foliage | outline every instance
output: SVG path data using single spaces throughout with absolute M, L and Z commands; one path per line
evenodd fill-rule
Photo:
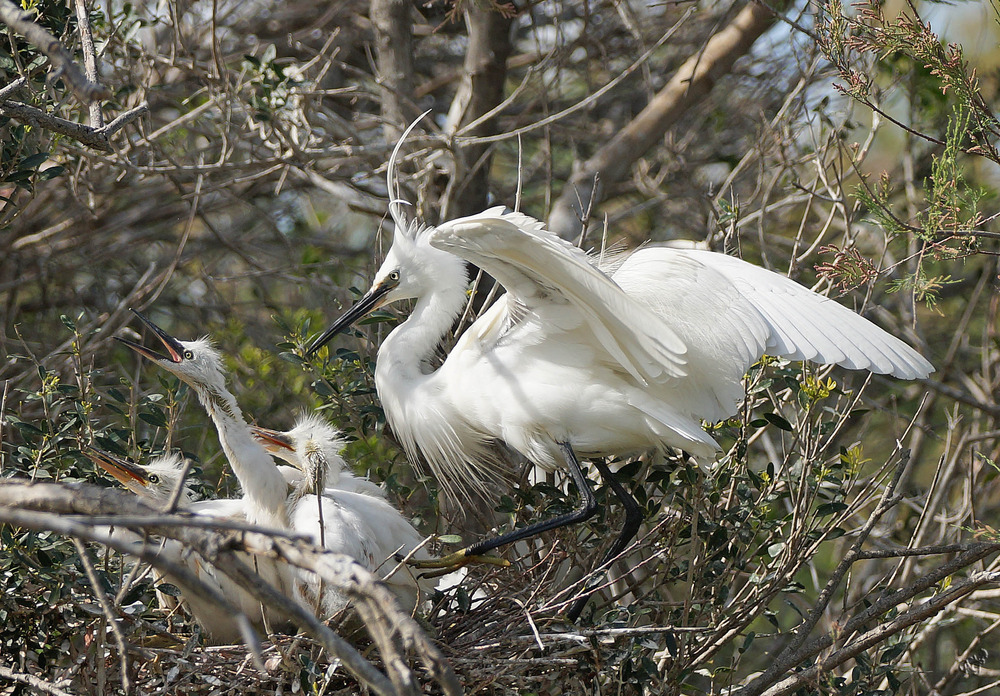
M 587 528 L 565 530 L 507 551 L 512 569 L 473 569 L 422 617 L 472 693 L 755 694 L 754 680 L 782 662 L 797 694 L 961 694 L 990 688 L 999 665 L 981 651 L 993 638 L 997 618 L 988 593 L 976 589 L 908 625 L 902 620 L 997 565 L 995 549 L 954 569 L 947 565 L 978 544 L 996 544 L 998 407 L 995 193 L 997 79 L 958 43 L 946 43 L 913 4 L 894 15 L 886 4 L 804 6 L 793 26 L 778 26 L 723 76 L 712 93 L 642 156 L 594 207 L 585 246 L 689 239 L 740 255 L 825 289 L 921 349 L 939 368 L 931 383 L 916 385 L 765 358 L 746 378 L 747 401 L 739 417 L 710 426 L 726 453 L 710 467 L 673 452 L 610 462 L 647 514 L 641 538 L 609 573 L 588 576 L 622 519 L 606 484 L 597 488 L 602 511 Z M 578 499 L 572 485 L 517 461 L 489 501 L 450 501 L 394 443 L 374 392 L 374 349 L 397 319 L 384 311 L 307 362 L 301 347 L 366 287 L 384 241 L 384 166 L 398 130 L 368 3 L 221 2 L 109 3 L 90 6 L 109 119 L 147 103 L 150 111 L 120 130 L 105 153 L 46 127 L 7 119 L 0 124 L 1 476 L 109 485 L 80 452 L 88 444 L 140 459 L 178 448 L 195 461 L 193 476 L 203 496 L 236 494 L 216 438 L 185 386 L 142 365 L 110 338 L 137 330 L 126 308 L 135 306 L 184 339 L 210 333 L 225 354 L 239 402 L 262 426 L 287 428 L 299 410 L 319 409 L 349 437 L 348 459 L 374 479 L 423 531 L 443 533 L 436 549 L 570 510 Z M 732 18 L 728 7 L 671 3 L 519 3 L 495 133 L 521 135 L 486 143 L 463 131 L 469 31 L 456 17 L 488 8 L 482 3 L 429 3 L 411 15 L 412 81 L 398 107 L 407 119 L 431 108 L 403 157 L 404 185 L 427 218 L 453 208 L 469 177 L 485 171 L 490 198 L 543 218 L 573 169 L 624 130 L 683 62 Z M 178 589 L 153 578 L 133 561 L 93 546 L 89 551 L 129 643 L 137 690 L 356 693 L 357 684 L 312 641 L 273 635 L 265 646 L 266 672 L 255 671 L 243 646 L 210 649 L 183 608 L 171 607 Z M 114 693 L 122 688 L 118 650 L 73 541 L 0 524 L 0 665 L 80 693 Z M 38 48 L 9 31 L 0 52 L 2 83 L 24 76 L 25 86 L 7 96 L 69 121 L 85 123 L 89 114 Z M 82 63 L 79 22 L 68 3 L 40 0 L 27 8 Z M 565 627 L 559 612 L 589 582 L 604 586 L 578 627 Z M 636 46 L 653 47 L 676 23 L 679 30 L 636 67 Z M 627 69 L 634 71 L 603 98 L 588 97 Z M 860 638 L 886 627 L 871 645 Z

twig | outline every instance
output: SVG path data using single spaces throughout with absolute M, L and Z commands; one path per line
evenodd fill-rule
M 41 52 L 47 56 L 56 69 L 51 77 L 62 76 L 75 94 L 82 102 L 88 105 L 98 100 L 110 98 L 110 90 L 90 80 L 73 60 L 71 53 L 50 33 L 40 25 L 32 21 L 32 13 L 24 11 L 9 0 L 0 0 L 0 20 L 37 47 Z
M 104 152 L 111 152 L 110 137 L 128 123 L 148 111 L 147 105 L 143 104 L 124 113 L 108 124 L 100 128 L 94 128 L 49 114 L 37 108 L 18 102 L 7 100 L 0 102 L 0 114 L 29 124 L 67 136 L 97 150 Z M 0 0 L 1 4 L 7 0 Z
M 967 579 L 958 582 L 948 589 L 917 606 L 868 631 L 852 642 L 822 659 L 815 665 L 804 670 L 796 672 L 763 693 L 763 696 L 785 696 L 793 692 L 806 683 L 811 682 L 820 674 L 840 665 L 888 637 L 901 631 L 937 613 L 946 606 L 955 602 L 985 584 L 994 584 L 1000 582 L 1000 572 L 977 572 Z
M 74 537 L 73 541 L 93 591 L 97 598 L 108 624 L 111 628 L 117 644 L 121 666 L 121 675 L 122 689 L 126 695 L 131 693 L 132 686 L 129 674 L 128 651 L 128 645 L 118 623 L 118 619 L 114 607 L 106 594 L 90 559 L 87 549 L 79 538 Z
M 97 57 L 90 25 L 89 14 L 84 0 L 74 0 L 74 4 L 81 41 L 86 76 L 89 82 L 99 86 L 98 77 Z M 105 126 L 100 104 L 96 101 L 89 103 L 90 127 L 99 129 Z
M 15 671 L 7 666 L 0 665 L 0 678 L 2 678 L 25 684 L 35 689 L 54 696 L 75 696 L 52 684 L 33 675 Z

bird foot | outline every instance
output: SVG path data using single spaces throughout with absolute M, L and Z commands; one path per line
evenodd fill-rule
M 412 559 L 407 562 L 411 567 L 433 570 L 435 572 L 422 573 L 421 576 L 427 578 L 433 578 L 453 572 L 464 566 L 474 564 L 486 564 L 501 567 L 510 567 L 510 562 L 500 557 L 485 555 L 469 554 L 467 549 L 463 549 L 439 558 L 418 560 Z

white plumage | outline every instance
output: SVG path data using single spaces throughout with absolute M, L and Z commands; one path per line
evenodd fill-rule
M 287 434 L 256 427 L 255 434 L 274 454 L 281 456 L 301 470 L 301 475 L 288 499 L 289 521 L 292 530 L 306 535 L 315 543 L 329 550 L 350 556 L 367 568 L 381 574 L 396 566 L 394 554 L 407 555 L 423 543 L 423 536 L 383 497 L 380 489 L 369 481 L 350 476 L 340 452 L 345 444 L 335 429 L 317 416 L 305 416 Z M 395 593 L 404 609 L 411 612 L 420 600 L 428 598 L 435 584 L 415 577 L 408 568 L 402 567 L 385 580 Z M 312 572 L 300 573 L 299 593 L 303 600 L 312 603 L 321 594 L 323 615 L 328 617 L 345 606 L 347 599 L 334 587 L 324 587 L 321 592 L 318 579 Z M 424 560 L 430 556 L 421 548 L 414 556 Z
M 398 144 L 388 167 L 390 210 L 396 224 L 392 245 L 365 296 L 311 345 L 310 354 L 365 313 L 398 300 L 415 299 L 411 315 L 385 338 L 379 350 L 374 379 L 389 424 L 413 460 L 425 459 L 443 486 L 450 489 L 477 487 L 490 473 L 489 449 L 499 439 L 541 467 L 567 466 L 579 486 L 587 487 L 576 458 L 629 454 L 654 448 L 679 447 L 701 458 L 713 457 L 719 446 L 701 424 L 734 415 L 743 396 L 741 379 L 748 367 L 766 353 L 893 375 L 907 380 L 928 375 L 933 366 L 911 348 L 862 317 L 784 277 L 720 253 L 652 246 L 640 248 L 607 274 L 593 264 L 585 253 L 547 231 L 540 221 L 498 207 L 429 228 L 404 220 L 394 181 Z M 496 278 L 508 292 L 464 332 L 441 366 L 433 369 L 431 359 L 466 303 L 467 260 Z M 639 509 L 624 489 L 615 492 L 627 507 L 627 527 L 611 550 L 619 552 L 638 526 Z M 479 553 L 554 525 L 547 522 L 470 547 L 468 553 Z M 596 510 L 591 492 L 585 490 L 583 506 L 558 524 L 585 519 Z
M 184 459 L 177 453 L 151 459 L 145 467 L 101 450 L 92 449 L 84 452 L 89 458 L 133 492 L 147 500 L 151 505 L 160 506 L 166 503 L 180 483 L 185 467 Z M 259 626 L 261 622 L 261 604 L 251 594 L 174 539 L 164 539 L 161 543 L 161 554 L 170 561 L 182 565 L 195 574 L 199 579 L 229 599 Z M 213 643 L 232 644 L 242 640 L 241 632 L 234 617 L 216 604 L 204 601 L 199 594 L 188 591 L 178 579 L 168 574 L 165 578 L 178 586 L 194 618 L 205 630 Z M 185 482 L 177 505 L 181 511 L 216 518 L 245 522 L 247 503 L 245 498 L 198 500 Z M 129 541 L 144 542 L 139 536 L 116 529 L 114 535 L 126 534 Z M 244 553 L 239 560 L 252 565 L 254 560 Z

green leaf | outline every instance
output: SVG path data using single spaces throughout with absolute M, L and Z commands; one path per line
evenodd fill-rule
M 780 429 L 784 430 L 792 433 L 793 429 L 789 422 L 781 416 L 775 413 L 766 413 L 762 416 L 769 422 Z
M 26 169 L 38 169 L 36 168 L 50 158 L 48 153 L 37 153 L 21 159 L 20 166 Z
M 823 516 L 830 515 L 847 509 L 847 504 L 840 502 L 830 502 L 819 506 L 817 509 L 817 516 Z
M 454 534 L 450 534 L 444 535 L 438 537 L 439 541 L 445 544 L 458 544 L 462 543 L 462 537 L 458 535 Z

